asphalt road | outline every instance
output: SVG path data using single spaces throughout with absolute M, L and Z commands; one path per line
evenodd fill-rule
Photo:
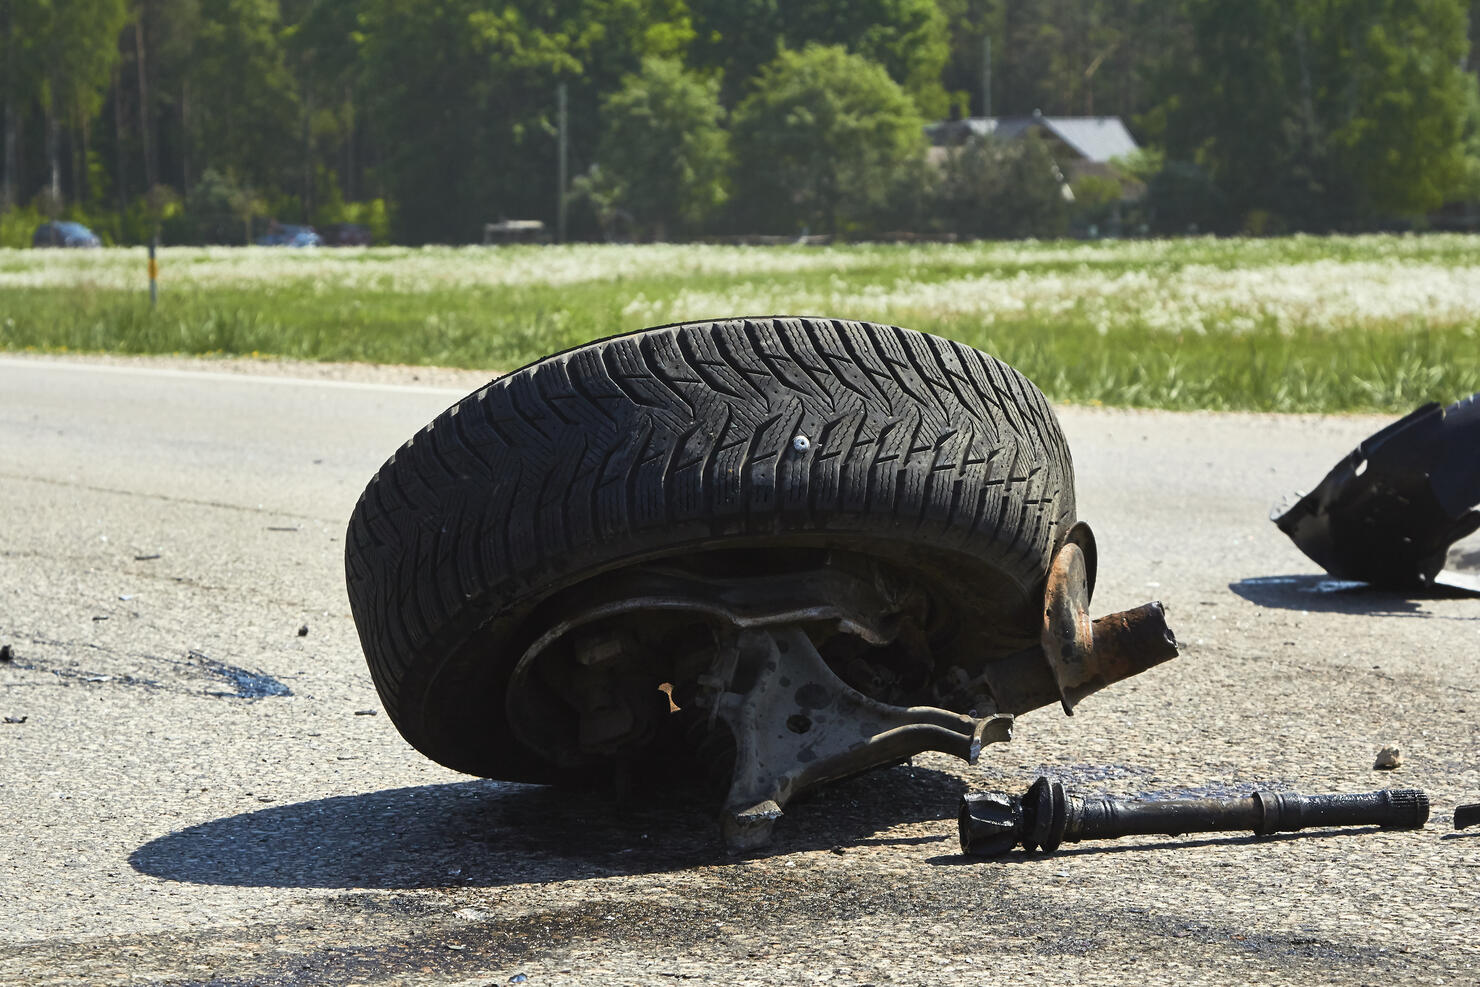
M 1099 613 L 1164 599 L 1184 656 L 1086 701 L 1072 719 L 1048 708 L 1022 717 L 1013 743 L 989 749 L 975 768 L 935 755 L 838 785 L 790 808 L 769 851 L 737 860 L 722 853 L 712 815 L 686 800 L 613 806 L 585 796 L 470 779 L 432 765 L 402 742 L 378 707 L 343 594 L 342 531 L 356 496 L 385 456 L 462 391 L 398 383 L 410 370 L 347 383 L 0 357 L 0 640 L 12 653 L 0 674 L 0 983 L 380 984 L 745 983 L 921 984 L 1049 978 L 1061 982 L 1359 983 L 1480 981 L 1480 837 L 1452 831 L 1453 806 L 1480 799 L 1480 598 L 1400 596 L 1333 586 L 1265 520 L 1274 501 L 1313 482 L 1382 419 L 1061 410 L 1077 465 L 1080 512 L 1100 535 Z M 1045 768 L 1086 792 L 1244 794 L 1257 785 L 1317 792 L 1422 786 L 1435 802 L 1422 832 L 1322 831 L 1265 839 L 1237 835 L 1127 840 L 973 864 L 956 855 L 954 806 L 965 786 L 1020 790 Z M 1456 566 L 1480 570 L 1480 542 L 1471 539 L 1451 556 Z M 1398 771 L 1372 770 L 1379 747 L 1402 749 Z

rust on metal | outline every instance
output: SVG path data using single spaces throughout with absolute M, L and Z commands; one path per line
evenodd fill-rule
M 988 663 L 977 683 L 994 697 L 1001 712 L 1022 713 L 1058 701 L 1068 715 L 1082 699 L 1106 687 L 1178 656 L 1176 638 L 1167 623 L 1165 606 L 1158 601 L 1091 620 L 1087 610 L 1089 598 L 1087 556 L 1080 546 L 1070 541 L 1058 552 L 1050 569 L 1045 594 L 1044 614 L 1040 644 Z
M 1165 607 L 1158 601 L 1091 621 L 1088 612 L 1089 594 L 1085 555 L 1077 544 L 1067 543 L 1056 556 L 1050 570 L 1045 597 L 1045 612 L 1041 643 L 1042 653 L 1051 666 L 1065 713 L 1072 715 L 1073 707 L 1086 696 L 1177 656 L 1176 640 L 1165 620 Z

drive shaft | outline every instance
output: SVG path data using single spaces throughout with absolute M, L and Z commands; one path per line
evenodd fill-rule
M 960 810 L 960 838 L 963 854 L 988 857 L 1001 856 L 1019 843 L 1024 849 L 1052 852 L 1065 842 L 1112 839 L 1136 835 L 1178 835 L 1197 832 L 1250 831 L 1260 836 L 1303 829 L 1377 825 L 1386 828 L 1421 828 L 1429 816 L 1429 801 L 1423 790 L 1391 789 L 1360 794 L 1303 796 L 1294 793 L 1258 791 L 1247 797 L 1226 799 L 1191 799 L 1139 802 L 1067 794 L 1059 782 L 1040 776 L 1022 798 L 999 793 L 969 793 L 963 797 Z

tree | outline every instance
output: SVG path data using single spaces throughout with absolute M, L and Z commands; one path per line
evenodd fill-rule
M 688 0 L 695 37 L 690 53 L 691 64 L 702 69 L 719 71 L 722 81 L 722 102 L 727 106 L 736 105 L 743 93 L 743 87 L 761 67 L 775 58 L 782 44 L 782 0 Z
M 1154 69 L 1164 61 L 1176 62 L 1184 58 L 1188 42 L 1185 16 L 1178 3 L 1161 0 L 938 0 L 950 28 L 950 52 L 943 80 L 962 110 L 986 116 L 983 97 L 984 45 L 990 40 L 992 115 L 1030 115 L 1035 109 L 1051 115 L 1117 115 L 1129 119 L 1150 109 L 1160 99 Z
M 795 231 L 803 227 L 836 233 L 860 227 L 872 211 L 879 209 L 896 173 L 924 154 L 923 122 L 913 102 L 882 67 L 837 46 L 810 46 L 802 51 L 784 51 L 756 78 L 752 92 L 735 111 L 733 126 L 737 160 L 736 187 L 749 224 L 772 230 Z
M 24 102 L 39 105 L 46 118 L 46 156 L 49 173 L 49 199 L 58 206 L 62 200 L 62 131 L 76 132 L 81 138 L 83 165 L 74 167 L 74 185 L 84 181 L 88 127 L 99 111 L 117 55 L 117 38 L 125 17 L 124 0 L 34 0 L 30 3 L 8 3 L 5 17 L 7 66 L 4 79 L 7 125 L 7 156 L 13 153 L 14 136 L 10 128 Z M 11 173 L 12 163 L 6 162 L 7 175 Z
M 1177 94 L 1166 104 L 1168 160 L 1199 163 L 1226 197 L 1230 212 L 1223 225 L 1241 225 L 1250 214 L 1274 213 L 1276 224 L 1319 229 L 1388 216 L 1418 214 L 1434 209 L 1461 183 L 1464 170 L 1461 136 L 1468 86 L 1460 65 L 1466 50 L 1466 11 L 1458 0 L 1187 0 L 1196 56 L 1171 80 Z
M 1462 140 L 1464 151 L 1464 171 L 1455 197 L 1456 201 L 1471 204 L 1480 203 L 1480 85 L 1472 74 L 1468 79 L 1469 89 Z
M 727 197 L 726 175 L 730 165 L 728 137 L 721 125 L 723 113 L 718 100 L 719 80 L 705 81 L 688 72 L 674 59 L 651 58 L 644 60 L 641 72 L 626 77 L 622 89 L 602 100 L 603 132 L 596 157 L 606 198 L 612 207 L 623 209 L 661 240 L 672 230 L 697 228 Z
M 142 216 L 148 211 L 142 202 L 129 206 L 130 199 L 163 184 L 188 190 L 199 167 L 192 154 L 199 142 L 191 140 L 191 120 L 199 115 L 192 104 L 189 73 L 194 66 L 195 46 L 203 24 L 200 0 L 127 0 L 127 20 L 117 39 L 118 58 L 111 81 L 108 111 L 112 126 L 98 129 L 99 150 L 111 159 L 113 184 L 120 215 Z M 218 99 L 230 98 L 239 82 L 232 81 Z M 125 227 L 140 225 L 125 221 Z
M 278 34 L 281 27 L 277 0 L 201 0 L 202 27 L 194 47 L 189 76 L 193 107 L 190 113 L 194 155 L 204 167 L 232 174 L 242 184 L 257 188 L 280 187 L 291 179 L 299 108 L 297 92 Z
M 1358 110 L 1336 111 L 1332 139 L 1335 153 L 1350 162 L 1354 183 L 1370 208 L 1378 214 L 1421 214 L 1438 208 L 1463 181 L 1464 161 L 1461 139 L 1472 80 L 1466 78 L 1460 66 L 1466 51 L 1467 12 L 1459 0 L 1385 1 L 1386 15 L 1364 25 L 1343 21 L 1334 56 L 1350 69 Z
M 947 101 L 940 77 L 949 53 L 948 29 L 936 0 L 855 0 L 846 4 L 829 0 L 783 3 L 782 42 L 795 49 L 805 44 L 838 45 L 884 67 L 894 81 L 911 96 L 921 114 L 938 119 L 947 112 Z
M 1052 237 L 1065 233 L 1069 212 L 1062 175 L 1044 141 L 1032 136 L 1010 141 L 989 137 L 973 139 L 959 148 L 951 148 L 944 160 L 941 193 L 942 213 L 947 229 L 967 236 L 1001 238 Z
M 14 206 L 24 193 L 20 186 L 21 178 L 20 134 L 24 117 L 40 99 L 43 74 L 38 52 L 50 11 L 45 5 L 27 0 L 0 0 L 0 105 L 4 115 L 3 134 L 0 145 L 0 170 L 5 175 L 0 189 L 0 210 Z
M 784 48 L 801 49 L 810 44 L 836 45 L 884 66 L 892 78 L 907 91 L 926 115 L 939 116 L 946 112 L 946 98 L 940 75 L 949 51 L 949 29 L 936 0 L 855 0 L 846 4 L 821 0 L 689 0 L 695 34 L 694 59 L 698 66 L 718 67 L 725 75 L 725 94 L 730 102 L 738 96 L 745 81 Z
M 299 180 L 302 206 L 306 217 L 326 210 L 333 214 L 344 212 L 346 198 L 353 200 L 365 190 L 364 129 L 360 110 L 364 83 L 359 71 L 357 39 L 360 28 L 360 5 L 336 0 L 284 0 L 284 44 L 299 92 L 301 106 Z
M 477 239 L 483 222 L 497 217 L 552 218 L 557 198 L 555 178 L 556 134 L 554 115 L 556 86 L 565 81 L 570 93 L 570 150 L 575 172 L 592 159 L 597 136 L 600 95 L 618 87 L 621 76 L 639 69 L 644 56 L 678 56 L 692 35 L 681 0 L 438 0 L 368 0 L 361 14 L 362 70 L 368 81 L 372 136 L 382 148 L 382 170 L 397 207 L 394 220 L 399 238 L 415 242 Z

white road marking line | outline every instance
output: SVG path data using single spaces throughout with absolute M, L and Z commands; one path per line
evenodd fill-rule
M 465 389 L 442 387 L 280 376 L 265 374 L 238 374 L 216 371 L 201 371 L 166 368 L 125 366 L 109 364 L 78 363 L 54 360 L 5 358 L 0 356 L 0 369 L 86 371 L 100 371 L 123 375 L 164 377 L 180 379 L 209 380 L 238 383 L 256 381 L 291 385 L 316 386 L 353 390 L 462 396 L 469 392 Z

